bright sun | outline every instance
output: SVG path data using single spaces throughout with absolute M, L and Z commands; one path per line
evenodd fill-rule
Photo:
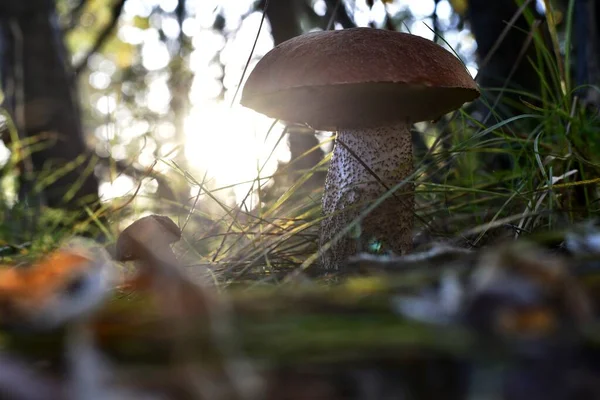
M 237 104 L 231 108 L 226 103 L 208 101 L 204 103 L 194 106 L 185 122 L 185 155 L 190 167 L 202 171 L 201 175 L 195 174 L 200 180 L 206 172 L 207 179 L 213 179 L 212 188 L 234 185 L 233 189 L 237 202 L 241 201 L 251 187 L 253 179 L 272 175 L 276 170 L 278 161 L 289 161 L 290 154 L 284 138 L 278 143 L 283 127 L 277 124 L 269 135 L 269 128 L 274 121 Z

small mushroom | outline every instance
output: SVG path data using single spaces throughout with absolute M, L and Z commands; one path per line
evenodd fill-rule
M 181 230 L 169 217 L 158 215 L 151 215 L 136 220 L 121 233 L 117 239 L 115 255 L 116 260 L 122 262 L 134 261 L 136 268 L 136 275 L 130 282 L 134 288 L 148 289 L 151 295 L 155 298 L 157 305 L 166 313 L 173 317 L 175 313 L 183 313 L 185 303 L 189 306 L 195 303 L 204 304 L 204 297 L 199 287 L 189 280 L 181 268 L 171 245 L 181 239 Z M 190 301 L 184 300 L 191 296 Z
M 168 318 L 185 318 L 192 313 L 208 313 L 208 304 L 212 301 L 207 288 L 202 288 L 190 279 L 182 268 L 171 246 L 181 238 L 181 230 L 169 217 L 157 215 L 151 215 L 136 220 L 121 233 L 117 240 L 115 254 L 116 260 L 122 262 L 133 261 L 136 266 L 136 274 L 128 283 L 135 288 L 145 290 L 149 293 L 164 316 Z
M 356 28 L 343 30 L 307 33 L 280 44 L 262 58 L 248 78 L 240 103 L 267 116 L 293 122 L 306 123 L 316 129 L 337 131 L 337 141 L 327 176 L 323 197 L 323 211 L 327 218 L 321 223 L 320 246 L 329 242 L 369 204 L 395 185 L 408 178 L 413 170 L 411 134 L 408 129 L 413 122 L 436 119 L 480 95 L 477 86 L 460 60 L 439 45 L 420 37 L 404 33 L 368 28 Z M 361 226 L 361 248 L 368 249 L 372 244 L 402 255 L 411 249 L 414 207 L 413 183 L 409 182 L 364 219 Z M 355 242 L 347 237 L 332 245 L 330 252 L 323 252 L 322 267 L 336 270 L 351 255 L 357 251 Z
M 208 288 L 199 286 L 190 280 L 179 264 L 173 251 L 170 246 L 181 238 L 181 231 L 171 219 L 165 216 L 151 215 L 134 222 L 121 233 L 116 244 L 116 260 L 121 261 L 135 261 L 139 275 L 135 280 L 145 285 L 162 315 L 166 329 L 181 340 L 174 343 L 174 359 L 178 359 L 182 364 L 180 372 L 185 371 L 191 379 L 188 390 L 199 398 L 229 398 L 252 399 L 257 390 L 253 370 L 238 354 L 231 354 L 235 341 L 229 320 L 228 309 L 223 299 L 216 299 Z M 213 370 L 207 382 L 211 381 L 211 385 L 198 385 L 198 381 L 206 378 L 202 369 L 198 369 L 191 360 L 187 360 L 189 351 L 185 337 L 190 332 L 189 328 L 200 322 L 211 328 L 214 351 L 221 355 L 224 361 L 220 375 Z
M 159 272 L 163 270 L 153 262 L 160 260 L 164 262 L 176 264 L 177 260 L 171 248 L 172 244 L 180 240 L 181 236 L 181 232 L 179 228 L 169 217 L 158 215 L 151 215 L 139 219 L 126 228 L 119 236 L 116 245 L 116 259 L 121 262 L 132 261 L 151 262 L 145 264 L 143 268 L 153 268 Z

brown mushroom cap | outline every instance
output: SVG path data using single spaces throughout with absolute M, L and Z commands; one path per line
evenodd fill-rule
M 126 228 L 119 236 L 116 245 L 116 252 L 115 259 L 118 261 L 130 261 L 142 259 L 150 252 L 155 251 L 159 251 L 166 246 L 176 242 L 181 238 L 181 231 L 177 225 L 168 217 L 159 215 L 151 215 L 139 219 Z
M 307 123 L 316 129 L 361 128 L 389 125 L 408 120 L 414 122 L 435 119 L 480 95 L 476 84 L 460 60 L 451 53 L 433 42 L 415 35 L 371 28 L 354 28 L 343 30 L 314 32 L 296 37 L 277 46 L 263 57 L 250 75 L 244 88 L 241 101 L 243 105 L 271 117 L 289 121 Z

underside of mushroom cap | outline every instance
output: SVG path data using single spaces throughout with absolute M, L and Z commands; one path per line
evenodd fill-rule
M 315 129 L 332 131 L 342 127 L 367 128 L 396 124 L 403 121 L 419 121 L 434 120 L 462 105 L 464 100 L 457 104 L 457 98 L 466 98 L 463 88 L 449 88 L 429 87 L 392 83 L 363 83 L 361 84 L 341 84 L 326 86 L 311 86 L 291 88 L 286 90 L 254 96 L 251 100 L 246 100 L 246 105 L 270 117 L 288 121 L 293 121 L 306 123 Z
M 263 57 L 249 77 L 242 95 L 242 104 L 268 116 L 290 121 L 307 123 L 317 129 L 351 128 L 367 128 L 409 120 L 417 121 L 434 119 L 480 96 L 477 86 L 460 60 L 440 46 L 424 38 L 404 33 L 368 28 L 355 28 L 337 31 L 315 32 L 296 37 L 277 46 Z

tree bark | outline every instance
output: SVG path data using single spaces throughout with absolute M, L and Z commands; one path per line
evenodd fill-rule
M 598 85 L 600 82 L 600 60 L 599 56 L 600 48 L 600 32 L 596 23 L 600 20 L 600 9 L 594 0 L 575 0 L 575 22 L 574 24 L 577 54 L 575 69 L 577 86 L 586 85 L 578 90 L 578 94 L 586 105 L 590 105 L 596 107 L 600 106 L 600 95 L 596 89 L 587 85 Z
M 533 65 L 537 65 L 537 57 L 534 42 L 527 43 L 531 27 L 523 14 L 519 16 L 502 39 L 503 32 L 519 10 L 519 5 L 513 0 L 499 0 L 491 2 L 486 0 L 470 0 L 467 15 L 472 31 L 477 43 L 477 54 L 480 65 L 477 79 L 480 86 L 486 89 L 496 89 L 505 88 L 539 95 L 541 90 L 541 79 Z M 472 116 L 488 124 L 491 117 L 504 120 L 522 112 L 519 107 L 522 95 L 504 91 L 483 91 L 480 99 L 474 103 Z M 507 170 L 513 167 L 512 157 L 506 152 L 491 156 L 486 154 L 483 161 L 487 170 Z M 535 13 L 535 0 L 526 6 Z M 526 99 L 533 104 L 537 103 L 531 99 Z M 490 105 L 494 106 L 492 111 Z
M 301 1 L 295 0 L 270 0 L 266 11 L 266 15 L 271 26 L 271 32 L 276 46 L 281 43 L 303 33 L 300 23 L 302 8 Z M 324 158 L 324 152 L 320 149 L 316 149 L 300 160 L 297 159 L 319 143 L 314 133 L 304 126 L 290 125 L 288 128 L 288 143 L 291 155 L 290 162 L 295 162 L 290 171 L 295 178 L 316 165 Z M 309 189 L 323 185 L 325 178 L 325 171 L 313 174 L 306 185 Z
M 521 57 L 521 50 L 526 43 L 528 34 L 531 28 L 522 14 L 509 29 L 504 39 L 497 43 L 508 23 L 519 9 L 519 5 L 513 0 L 499 0 L 492 2 L 485 0 L 470 0 L 467 16 L 477 43 L 477 55 L 480 62 L 487 59 L 486 63 L 480 66 L 478 74 L 478 83 L 485 88 L 500 88 L 505 86 L 510 89 L 516 89 L 531 93 L 539 93 L 541 86 L 540 78 L 529 60 L 535 63 L 537 58 L 533 43 L 528 44 L 525 54 Z M 505 101 L 501 101 L 496 111 L 504 118 L 514 115 L 519 111 Z M 519 102 L 519 96 L 511 93 L 502 93 L 504 99 Z M 486 93 L 487 99 L 492 105 L 495 99 L 492 94 Z M 535 0 L 528 7 L 535 13 Z
M 2 89 L 5 95 L 4 106 L 11 114 L 15 122 L 20 139 L 40 139 L 39 147 L 21 164 L 19 200 L 35 199 L 37 203 L 59 208 L 78 209 L 84 204 L 90 205 L 98 202 L 98 181 L 94 174 L 95 158 L 86 147 L 77 95 L 75 78 L 70 67 L 70 61 L 61 30 L 58 24 L 54 0 L 31 0 L 20 2 L 1 0 L 0 5 L 0 70 Z M 8 143 L 11 139 L 4 137 Z

